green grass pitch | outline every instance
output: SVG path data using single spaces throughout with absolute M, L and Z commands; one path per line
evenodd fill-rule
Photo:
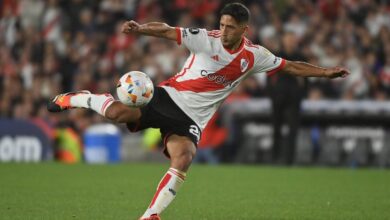
M 193 165 L 190 170 L 185 183 L 174 201 L 162 215 L 163 220 L 222 220 L 288 219 L 307 220 L 316 219 L 365 219 L 390 219 L 390 171 L 383 170 L 360 169 L 356 170 L 329 168 L 296 168 L 253 166 L 207 166 Z M 138 219 L 148 205 L 161 178 L 168 168 L 168 164 L 130 164 L 108 165 L 64 165 L 53 163 L 41 164 L 0 164 L 0 219 L 41 220 L 72 219 L 113 219 L 117 220 L 128 219 Z

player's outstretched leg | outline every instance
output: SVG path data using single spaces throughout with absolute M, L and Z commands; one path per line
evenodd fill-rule
M 166 146 L 171 159 L 171 166 L 158 185 L 157 190 L 153 198 L 151 203 L 146 211 L 140 220 L 160 220 L 159 214 L 172 202 L 176 195 L 179 189 L 184 182 L 186 175 L 188 169 L 196 152 L 196 148 L 193 142 L 187 137 L 175 135 L 171 135 L 168 139 Z
M 111 94 L 93 94 L 86 90 L 81 91 L 65 93 L 56 96 L 53 100 L 48 103 L 47 107 L 48 111 L 53 112 L 60 112 L 68 109 L 77 108 L 85 108 L 90 109 L 109 119 L 114 121 L 118 123 L 124 123 L 135 122 L 139 119 L 141 115 L 141 111 L 137 108 L 131 108 L 114 99 Z

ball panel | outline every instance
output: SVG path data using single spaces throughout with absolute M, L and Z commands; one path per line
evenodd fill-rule
M 127 73 L 122 76 L 117 84 L 117 94 L 120 101 L 124 104 L 133 107 L 140 107 L 144 106 L 149 103 L 153 96 L 154 89 L 153 84 L 151 80 L 145 73 L 138 71 L 132 71 Z

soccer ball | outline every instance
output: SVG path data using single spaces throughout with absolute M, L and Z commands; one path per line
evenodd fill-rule
M 117 95 L 120 101 L 124 104 L 131 107 L 141 107 L 146 105 L 149 103 L 153 96 L 154 89 L 153 84 L 151 80 L 145 73 L 138 71 L 131 71 L 124 74 L 120 79 L 117 85 Z

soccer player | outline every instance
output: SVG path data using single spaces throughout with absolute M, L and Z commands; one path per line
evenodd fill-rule
M 145 220 L 153 220 L 160 219 L 159 215 L 172 201 L 185 180 L 188 169 L 196 152 L 196 148 L 202 130 L 223 101 L 242 80 L 255 73 L 264 74 L 288 74 L 305 77 L 325 77 L 329 78 L 344 77 L 349 74 L 348 70 L 339 67 L 331 68 L 322 68 L 307 63 L 289 61 L 276 56 L 261 46 L 252 44 L 244 35 L 247 31 L 250 14 L 248 9 L 240 3 L 232 3 L 226 5 L 221 12 L 219 30 L 208 31 L 204 29 L 192 28 L 172 27 L 164 23 L 154 22 L 139 24 L 134 21 L 128 21 L 123 24 L 122 29 L 123 34 L 131 34 L 153 36 L 175 41 L 189 49 L 191 54 L 182 68 L 181 72 L 156 87 L 154 97 L 147 106 L 140 108 L 131 108 L 114 99 L 110 94 L 92 94 L 87 91 L 74 92 L 57 95 L 48 105 L 48 111 L 57 112 L 73 108 L 88 108 L 117 123 L 126 123 L 130 131 L 138 131 L 150 127 L 160 128 L 165 146 L 164 153 L 170 160 L 170 167 L 158 185 L 157 190 L 149 206 L 140 219 Z

